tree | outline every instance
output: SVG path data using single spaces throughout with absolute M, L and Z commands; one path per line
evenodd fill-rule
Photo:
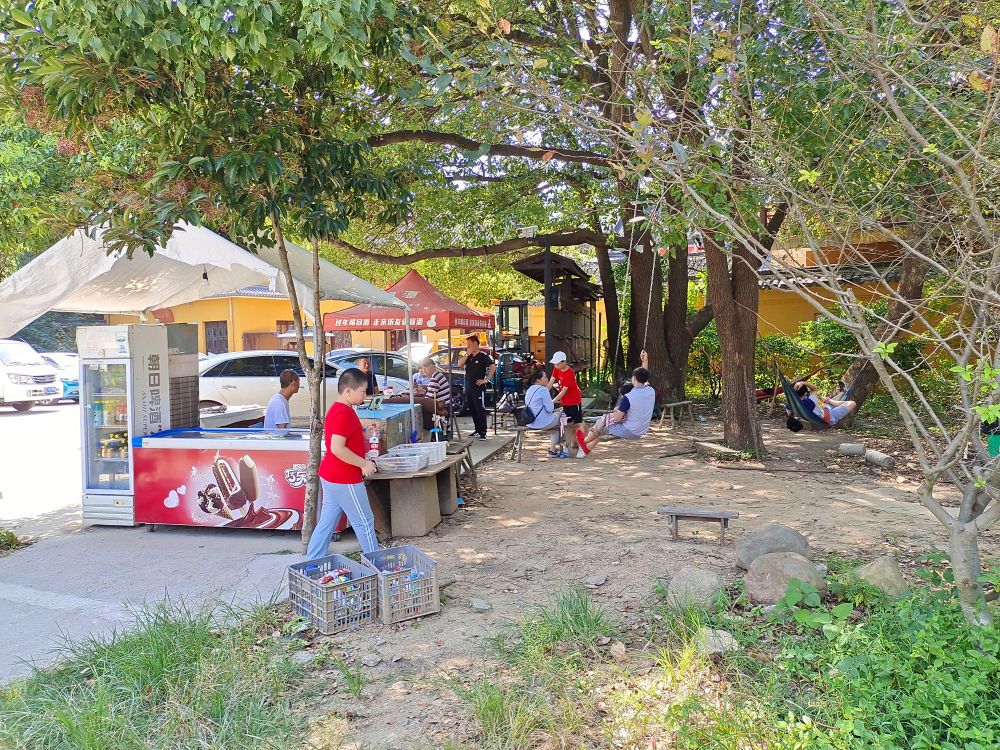
M 415 198 L 400 230 L 409 236 L 406 244 L 368 235 L 343 240 L 340 246 L 365 259 L 403 265 L 431 258 L 489 257 L 543 247 L 572 248 L 585 243 L 594 249 L 607 308 L 609 337 L 616 353 L 611 357 L 622 372 L 625 362 L 637 363 L 639 348 L 650 349 L 655 387 L 666 396 L 681 397 L 690 341 L 711 319 L 710 308 L 687 316 L 687 223 L 683 216 L 663 216 L 660 224 L 643 223 L 642 207 L 649 201 L 650 188 L 627 166 L 644 155 L 620 131 L 629 129 L 639 108 L 631 102 L 666 96 L 648 88 L 643 76 L 664 56 L 650 45 L 628 42 L 632 27 L 648 17 L 625 0 L 613 0 L 606 15 L 583 3 L 551 4 L 503 2 L 477 5 L 459 12 L 449 5 L 436 19 L 432 35 L 413 37 L 392 75 L 400 88 L 372 100 L 374 117 L 363 138 L 383 162 L 408 164 L 408 177 Z M 610 254 L 610 248 L 623 248 L 629 256 L 632 350 L 627 357 L 621 347 L 622 328 Z M 476 231 L 443 236 L 424 219 L 457 204 L 484 206 Z M 534 239 L 515 238 L 513 229 L 520 224 L 538 224 L 541 230 Z M 602 127 L 580 129 L 577 118 L 591 114 Z M 655 250 L 666 247 L 667 288 Z M 664 111 L 656 126 L 669 127 Z
M 991 624 L 978 539 L 1000 519 L 1000 460 L 989 453 L 979 434 L 982 425 L 1000 421 L 1000 355 L 994 334 L 1000 324 L 1000 244 L 995 213 L 1000 172 L 997 101 L 992 93 L 1000 66 L 1000 27 L 961 5 L 859 5 L 832 0 L 808 0 L 787 33 L 809 35 L 814 57 L 814 74 L 790 86 L 786 98 L 808 105 L 810 134 L 824 134 L 825 148 L 818 155 L 808 139 L 757 129 L 758 158 L 748 161 L 751 179 L 761 191 L 782 196 L 789 206 L 789 220 L 816 261 L 808 264 L 797 252 L 775 252 L 746 229 L 745 219 L 669 164 L 653 162 L 657 174 L 679 181 L 704 215 L 759 263 L 767 262 L 771 273 L 854 336 L 861 354 L 855 372 L 874 372 L 896 405 L 924 476 L 916 496 L 947 531 L 957 597 L 970 624 Z M 910 336 L 951 366 L 961 403 L 936 404 L 896 354 L 907 327 Z M 859 265 L 879 282 L 885 313 L 857 297 L 844 272 Z M 952 509 L 941 501 L 946 481 L 960 492 L 960 506 Z M 938 277 L 937 299 L 925 299 L 920 290 L 928 273 Z M 889 246 L 883 259 L 871 258 L 872 249 Z M 803 50 L 803 45 L 788 43 L 786 50 Z M 777 106 L 762 95 L 760 106 Z
M 373 70 L 362 88 L 369 60 L 394 53 L 404 23 L 391 3 L 344 7 L 334 2 L 251 2 L 247 0 L 163 3 L 156 0 L 139 0 L 126 4 L 94 0 L 52 0 L 35 3 L 26 10 L 8 5 L 0 17 L 1 86 L 11 102 L 28 101 L 78 143 L 116 122 L 130 125 L 143 145 L 144 168 L 80 197 L 77 209 L 86 225 L 106 225 L 104 237 L 112 251 L 154 253 L 180 221 L 208 222 L 251 249 L 270 242 L 278 248 L 291 299 L 300 362 L 310 384 L 310 475 L 302 534 L 306 543 L 314 525 L 322 433 L 320 382 L 323 372 L 322 337 L 317 334 L 315 365 L 306 356 L 301 307 L 287 260 L 286 232 L 294 231 L 309 239 L 313 252 L 313 318 L 319 321 L 318 240 L 342 234 L 353 217 L 365 214 L 365 195 L 402 195 L 392 171 L 380 172 L 367 161 L 365 146 L 345 142 L 344 136 L 366 119 L 365 99 L 386 85 Z

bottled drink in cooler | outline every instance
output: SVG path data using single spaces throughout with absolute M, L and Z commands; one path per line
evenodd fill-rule
M 93 405 L 93 413 L 94 417 L 93 422 L 94 426 L 104 426 L 104 417 L 103 404 L 99 401 L 95 401 Z

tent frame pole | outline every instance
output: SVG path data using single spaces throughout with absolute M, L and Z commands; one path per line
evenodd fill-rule
M 405 336 L 406 342 L 405 346 L 407 365 L 407 374 L 410 408 L 409 412 L 410 416 L 410 441 L 415 443 L 415 439 L 418 435 L 413 414 L 415 401 L 414 390 L 411 341 L 411 318 L 408 306 L 405 310 Z

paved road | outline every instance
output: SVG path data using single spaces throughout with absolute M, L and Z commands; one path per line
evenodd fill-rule
M 143 528 L 82 527 L 80 521 L 81 488 L 79 406 L 42 407 L 23 414 L 0 408 L 0 525 L 39 538 L 36 543 L 0 560 L 0 684 L 52 662 L 63 639 L 107 634 L 132 622 L 136 609 L 165 598 L 195 606 L 223 602 L 239 606 L 284 595 L 288 564 L 300 559 L 300 536 L 295 532 L 161 527 L 152 535 Z M 474 444 L 474 460 L 480 461 L 505 444 L 509 437 Z M 358 548 L 354 535 L 350 534 L 330 548 L 340 554 Z
M 67 403 L 46 407 L 36 407 L 27 413 L 19 413 L 8 407 L 0 407 L 0 525 L 22 535 L 51 537 L 80 529 L 81 474 L 79 405 Z

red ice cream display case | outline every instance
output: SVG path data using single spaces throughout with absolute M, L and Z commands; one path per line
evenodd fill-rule
M 307 476 L 309 441 L 308 430 L 273 431 L 252 430 L 177 429 L 133 440 L 135 522 L 149 524 L 287 530 L 301 530 Z

